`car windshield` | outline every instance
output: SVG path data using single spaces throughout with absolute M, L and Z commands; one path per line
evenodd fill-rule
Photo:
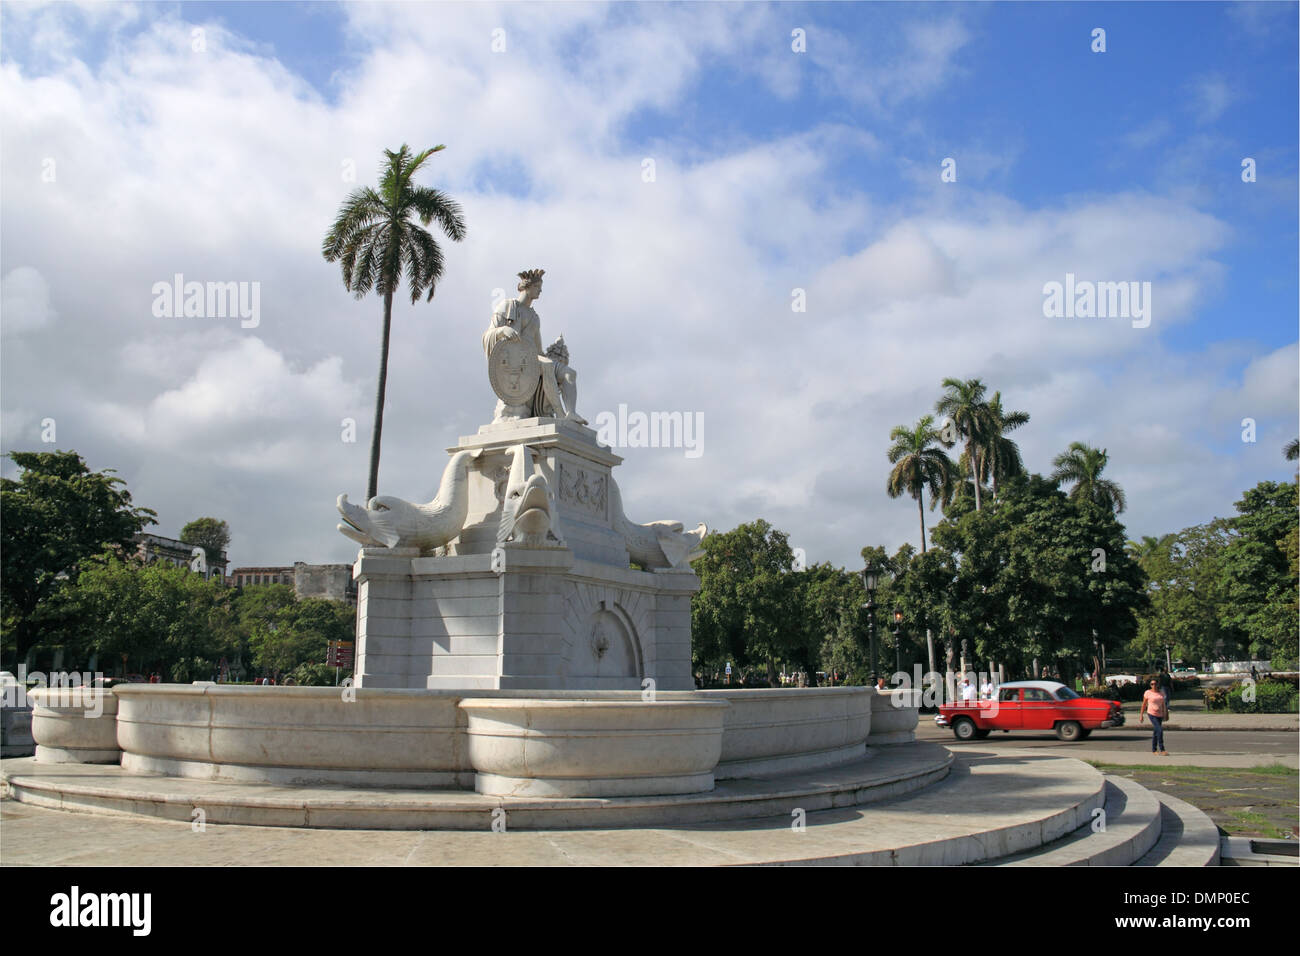
M 1081 696 L 1071 689 L 1063 686 L 1056 693 L 1057 699 L 1064 700 L 1077 698 Z

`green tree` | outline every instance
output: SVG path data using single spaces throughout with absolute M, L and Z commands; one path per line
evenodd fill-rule
M 233 626 L 228 591 L 217 582 L 164 562 L 142 565 L 108 554 L 84 561 L 76 582 L 64 596 L 76 619 L 77 645 L 82 651 L 98 654 L 107 661 L 121 661 L 124 670 L 158 671 L 168 680 L 183 682 L 208 678 L 217 670 L 217 662 L 232 648 Z
M 1231 520 L 1235 536 L 1224 550 L 1222 567 L 1226 597 L 1222 604 L 1221 624 L 1247 634 L 1251 654 L 1277 656 L 1282 663 L 1294 664 L 1298 621 L 1293 610 L 1297 599 L 1297 581 L 1289 556 L 1297 530 L 1297 484 L 1265 481 L 1248 490 L 1235 505 L 1238 515 Z
M 1020 411 L 1008 412 L 1003 409 L 1000 392 L 995 392 L 988 404 L 988 431 L 984 453 L 982 479 L 990 481 L 995 500 L 1001 485 L 1011 478 L 1024 474 L 1024 467 L 1018 445 L 1004 434 L 1028 423 L 1030 417 L 1028 413 Z
M 261 619 L 248 640 L 253 662 L 259 672 L 271 676 L 278 682 L 302 666 L 325 662 L 328 641 L 353 640 L 355 609 L 345 602 L 314 598 L 287 604 L 277 610 L 270 620 Z
M 937 414 L 949 419 L 958 436 L 965 441 L 965 460 L 972 479 L 976 511 L 981 509 L 982 450 L 993 428 L 988 403 L 985 398 L 986 386 L 977 379 L 964 381 L 953 378 L 945 378 L 942 385 L 947 391 L 937 402 L 935 408 Z
M 811 659 L 815 649 L 808 646 L 809 632 L 801 618 L 800 574 L 792 571 L 794 557 L 786 535 L 761 519 L 724 533 L 708 535 L 703 542 L 704 554 L 692 564 L 701 581 L 701 588 L 692 601 L 693 655 L 696 665 L 710 671 L 729 660 L 741 668 L 764 666 L 769 683 L 775 682 L 777 660 L 800 662 Z
M 926 549 L 926 538 L 923 497 L 927 487 L 930 493 L 932 511 L 940 501 L 946 506 L 952 498 L 954 465 L 939 445 L 940 436 L 933 426 L 933 416 L 923 416 L 913 428 L 900 425 L 891 430 L 890 438 L 894 443 L 888 454 L 889 461 L 894 465 L 887 482 L 887 492 L 892 499 L 909 493 L 917 502 L 920 520 L 921 548 L 923 554 Z
M 1092 657 L 1094 637 L 1111 644 L 1130 640 L 1137 629 L 1136 612 L 1145 607 L 1145 575 L 1125 547 L 1124 528 L 1110 512 L 1087 501 L 1071 501 L 1049 481 L 1034 475 L 1008 481 L 997 509 L 969 512 L 943 520 L 933 531 L 936 570 L 945 566 L 953 571 L 951 582 L 932 581 L 929 588 L 944 587 L 932 597 L 939 607 L 933 611 L 950 630 L 950 641 L 970 640 L 972 653 L 978 660 L 1006 662 L 1013 671 L 1027 672 L 1032 660 L 1077 666 Z
M 226 521 L 210 517 L 203 517 L 190 522 L 182 528 L 179 540 L 187 544 L 204 548 L 209 563 L 215 563 L 219 561 L 222 553 L 227 550 L 230 542 L 230 530 Z
M 0 479 L 0 563 L 0 600 L 6 648 L 12 639 L 16 659 L 22 661 L 33 646 L 57 635 L 63 625 L 45 612 L 55 592 L 76 580 L 80 561 L 109 549 L 133 550 L 133 536 L 155 521 L 154 511 L 133 506 L 124 481 L 111 470 L 92 472 L 76 452 L 50 452 L 13 452 L 8 455 L 21 470 L 17 479 Z
M 1297 460 L 1300 456 L 1300 438 L 1296 438 L 1287 443 L 1283 449 L 1286 460 L 1291 461 Z
M 1120 486 L 1113 481 L 1101 478 L 1101 474 L 1108 462 L 1106 449 L 1098 450 L 1080 442 L 1072 442 L 1067 451 L 1056 457 L 1053 462 L 1055 469 L 1051 477 L 1055 483 L 1074 482 L 1074 487 L 1070 493 L 1071 499 L 1089 501 L 1116 514 L 1124 512 L 1126 505 L 1126 499 Z
M 1147 535 L 1138 547 L 1130 541 L 1130 553 L 1134 553 L 1148 578 L 1147 593 L 1151 605 L 1140 614 L 1137 636 L 1130 642 L 1130 653 L 1142 661 L 1163 661 L 1167 647 L 1176 658 L 1198 663 L 1213 658 L 1221 642 L 1235 644 L 1242 635 L 1237 629 L 1222 627 L 1221 618 L 1227 596 L 1223 572 L 1224 553 L 1234 537 L 1229 520 L 1217 520 L 1156 539 Z
M 380 363 L 370 455 L 367 500 L 376 495 L 390 337 L 393 296 L 405 275 L 413 305 L 423 293 L 431 300 L 444 269 L 442 250 L 424 226 L 435 220 L 450 239 L 460 242 L 465 234 L 465 224 L 460 206 L 440 190 L 415 184 L 411 180 L 430 155 L 445 148 L 442 144 L 414 155 L 405 143 L 397 152 L 385 150 L 387 160 L 381 171 L 379 190 L 368 187 L 357 189 L 347 198 L 323 243 L 322 252 L 328 262 L 340 261 L 345 288 L 361 299 L 373 289 L 383 298 L 384 305 Z M 420 226 L 411 221 L 412 215 L 419 219 Z

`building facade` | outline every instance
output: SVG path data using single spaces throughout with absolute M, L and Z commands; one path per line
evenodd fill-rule
M 353 567 L 349 564 L 311 564 L 296 561 L 293 566 L 240 567 L 232 570 L 227 582 L 236 587 L 276 584 L 282 584 L 293 587 L 296 599 L 322 598 L 357 604 L 357 586 L 352 575 Z
M 216 557 L 205 552 L 200 555 L 195 555 L 196 547 L 181 541 L 150 533 L 140 533 L 133 536 L 137 547 L 136 555 L 145 564 L 160 562 L 169 563 L 177 567 L 187 567 L 209 579 L 215 578 L 220 582 L 225 583 L 228 560 L 226 552 L 222 551 Z

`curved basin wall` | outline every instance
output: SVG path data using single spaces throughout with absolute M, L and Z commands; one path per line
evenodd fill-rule
M 119 763 L 121 755 L 116 736 L 118 701 L 111 691 L 102 688 L 73 687 L 69 688 L 40 688 L 26 692 L 32 703 L 32 735 L 35 741 L 35 756 L 38 762 L 59 763 Z
M 236 781 L 355 784 L 365 786 L 472 786 L 473 772 L 465 753 L 465 721 L 456 706 L 461 696 L 414 690 L 372 690 L 348 688 L 151 685 L 134 684 L 115 687 L 119 702 L 117 737 L 126 769 Z
M 698 699 L 694 700 L 467 698 L 459 705 L 468 717 L 469 759 L 477 771 L 475 789 L 480 793 L 503 796 L 559 797 L 645 796 L 702 792 L 714 788 L 713 769 L 721 755 L 726 702 Z
M 870 746 L 887 745 L 914 741 L 919 716 L 920 691 L 912 689 L 893 689 L 882 691 L 871 689 L 872 699 L 872 721 L 871 732 L 867 742 Z
M 714 779 L 777 775 L 834 766 L 868 756 L 867 745 L 912 739 L 916 708 L 899 709 L 867 688 L 812 688 L 661 692 L 650 698 L 637 691 L 437 691 L 392 689 L 129 684 L 115 687 L 105 706 L 117 705 L 115 740 L 125 769 L 240 782 L 479 789 L 483 792 L 541 795 L 647 795 L 709 789 Z
M 700 691 L 701 696 L 727 701 L 731 706 L 726 715 L 721 762 L 715 772 L 717 779 L 776 775 L 833 766 L 864 758 L 873 718 L 872 704 L 874 692 L 864 687 L 837 687 L 833 688 L 789 688 Z

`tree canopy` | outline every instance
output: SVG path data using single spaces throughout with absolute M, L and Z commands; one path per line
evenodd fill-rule
M 18 661 L 59 625 L 46 612 L 54 593 L 77 578 L 79 563 L 110 548 L 125 552 L 133 550 L 133 536 L 156 521 L 153 510 L 134 506 L 124 481 L 110 469 L 93 473 L 77 452 L 49 452 L 13 452 L 8 455 L 21 469 L 18 479 L 0 479 L 0 562 L 0 594 L 6 647 L 11 643 Z

